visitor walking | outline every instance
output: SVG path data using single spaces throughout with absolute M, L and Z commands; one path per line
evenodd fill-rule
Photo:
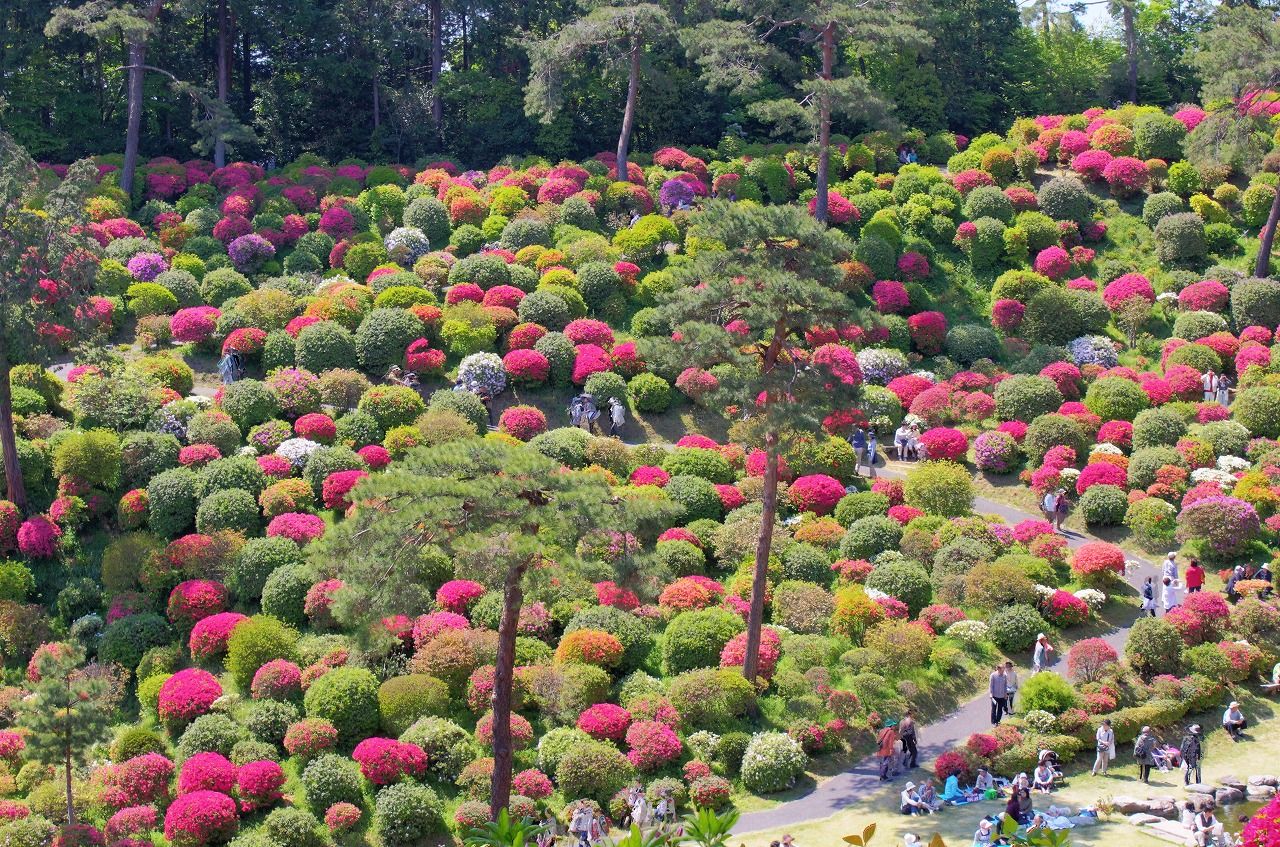
M 898 735 L 895 728 L 897 722 L 890 718 L 878 734 L 878 746 L 877 755 L 880 759 L 879 766 L 879 775 L 880 781 L 888 781 L 893 774 L 892 763 L 897 754 L 896 747 L 898 740 Z
M 1042 632 L 1038 634 L 1033 652 L 1033 660 L 1032 665 L 1033 673 L 1038 673 L 1047 669 L 1053 662 L 1052 655 L 1055 651 L 1046 634 Z
M 1007 703 L 1008 694 L 1007 681 L 1001 665 L 997 663 L 989 678 L 989 694 L 991 701 L 991 722 L 993 726 L 998 725 L 1003 717 Z
M 1004 673 L 1006 688 L 1005 715 L 1013 715 L 1015 712 L 1015 704 L 1019 683 L 1018 676 L 1014 665 L 1012 661 L 1006 661 L 1004 668 Z
M 1158 743 L 1149 726 L 1143 726 L 1134 743 L 1133 754 L 1139 769 L 1139 778 L 1148 785 L 1151 769 L 1155 764 L 1154 752 Z
M 1057 504 L 1057 490 L 1051 489 L 1045 493 L 1041 503 L 1041 507 L 1047 521 L 1051 524 L 1055 521 Z
M 1243 731 L 1247 728 L 1248 724 L 1237 701 L 1232 701 L 1223 716 L 1222 723 L 1224 729 L 1233 740 L 1238 742 L 1243 736 Z
M 1063 525 L 1068 515 L 1070 506 L 1070 502 L 1065 488 L 1060 488 L 1057 492 L 1054 507 L 1054 525 L 1057 532 L 1065 534 Z
M 878 436 L 874 430 L 869 430 L 867 441 L 867 455 L 868 477 L 872 479 L 876 478 L 876 466 L 878 450 Z
M 854 430 L 853 436 L 850 441 L 855 453 L 855 461 L 854 476 L 858 476 L 860 467 L 864 464 L 866 456 L 867 444 L 867 433 L 865 429 L 859 428 Z
M 1162 578 L 1162 603 L 1166 614 L 1179 605 L 1179 594 L 1178 587 L 1167 575 Z
M 625 423 L 625 407 L 619 398 L 615 397 L 609 397 L 610 423 L 611 421 L 610 436 L 616 437 L 622 429 Z
M 1161 576 L 1166 577 L 1171 581 L 1176 583 L 1179 578 L 1177 559 L 1177 554 L 1174 552 L 1169 552 L 1162 564 Z
M 1192 724 L 1183 738 L 1179 748 L 1184 768 L 1184 784 L 1190 785 L 1193 781 L 1192 776 L 1194 771 L 1194 782 L 1201 783 L 1201 764 L 1203 757 L 1203 741 L 1200 724 Z
M 1096 776 L 1100 771 L 1103 775 L 1107 774 L 1110 762 L 1115 759 L 1115 734 L 1111 725 L 1111 721 L 1108 717 L 1102 721 L 1095 734 L 1096 746 L 1096 755 L 1095 762 L 1090 774 Z
M 904 769 L 913 769 L 918 767 L 918 730 L 913 710 L 909 708 L 905 711 L 903 718 L 898 727 L 898 733 L 902 748 Z
M 1141 590 L 1142 602 L 1141 607 L 1141 611 L 1145 612 L 1152 617 L 1156 617 L 1155 606 L 1155 600 L 1154 577 L 1147 576 Z
M 1186 571 L 1184 583 L 1186 587 L 1187 593 L 1196 593 L 1201 591 L 1205 580 L 1205 572 L 1196 558 L 1192 558 Z
M 1246 578 L 1244 566 L 1237 565 L 1228 579 L 1225 585 L 1225 593 L 1228 601 L 1234 604 L 1239 601 L 1240 596 L 1236 588 L 1237 583 Z

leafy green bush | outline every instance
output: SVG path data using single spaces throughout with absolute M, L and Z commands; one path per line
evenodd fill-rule
M 840 553 L 843 558 L 870 560 L 880 553 L 889 550 L 896 549 L 902 537 L 902 527 L 898 522 L 885 516 L 871 516 L 856 520 L 850 526 L 840 544 Z
M 1194 341 L 1208 336 L 1216 332 L 1227 331 L 1229 327 L 1224 317 L 1215 313 L 1206 311 L 1181 312 L 1175 320 L 1172 331 L 1172 337 Z
M 358 410 L 370 415 L 385 431 L 394 427 L 411 424 L 427 407 L 416 390 L 402 385 L 382 385 L 371 388 L 362 396 L 358 405 Z
M 684 612 L 676 616 L 668 626 L 663 636 L 662 651 L 664 665 L 668 673 L 675 674 L 694 669 L 719 666 L 721 650 L 731 638 L 744 629 L 742 618 L 725 608 L 712 607 L 706 609 Z
M 255 673 L 266 662 L 276 659 L 297 660 L 298 632 L 270 615 L 256 615 L 235 627 L 228 642 L 226 668 L 241 691 L 247 691 Z
M 1001 345 L 999 337 L 991 327 L 973 324 L 959 324 L 948 330 L 944 346 L 947 356 L 962 364 L 971 364 L 981 359 L 998 359 L 1001 352 Z
M 1148 677 L 1164 673 L 1177 674 L 1180 669 L 1183 641 L 1177 629 L 1165 619 L 1142 616 L 1132 625 L 1125 646 L 1125 658 L 1133 668 Z
M 391 737 L 398 737 L 421 718 L 428 716 L 446 716 L 450 706 L 448 686 L 441 681 L 426 674 L 411 674 L 387 679 L 378 688 L 377 697 L 382 730 Z
M 184 759 L 202 752 L 214 752 L 226 757 L 230 756 L 232 750 L 237 743 L 247 740 L 247 733 L 244 727 L 227 715 L 218 713 L 200 715 L 184 730 L 176 746 L 178 757 Z
M 248 294 L 253 290 L 251 285 L 245 276 L 230 268 L 221 268 L 207 272 L 201 281 L 200 292 L 203 301 L 211 305 L 220 307 L 228 300 Z
M 1007 653 L 1026 651 L 1032 647 L 1038 634 L 1049 629 L 1049 625 L 1034 607 L 1026 604 L 1014 604 L 998 609 L 988 622 L 991 640 L 1003 651 Z
M 613 744 L 589 739 L 572 746 L 561 755 L 554 771 L 556 782 L 566 796 L 594 799 L 603 806 L 632 779 L 635 771 L 629 760 Z
M 260 515 L 258 505 L 252 494 L 241 489 L 228 489 L 214 492 L 202 499 L 197 510 L 195 519 L 197 531 L 205 534 L 220 530 L 232 530 L 247 535 L 255 535 L 260 525 Z
M 618 669 L 623 672 L 633 670 L 643 664 L 653 646 L 654 640 L 650 628 L 635 616 L 610 606 L 588 606 L 574 614 L 565 627 L 565 634 L 582 629 L 588 629 L 604 631 L 616 637 L 624 645 L 624 652 Z
M 1078 505 L 1080 512 L 1089 526 L 1117 526 L 1123 522 L 1129 506 L 1127 492 L 1115 485 L 1100 484 L 1090 486 L 1080 498 Z
M 1186 212 L 1187 208 L 1186 204 L 1178 195 L 1171 192 L 1157 192 L 1148 196 L 1143 205 L 1142 216 L 1143 222 L 1150 228 L 1154 229 L 1162 218 L 1171 215 Z
M 528 442 L 531 447 L 551 459 L 572 468 L 581 468 L 587 464 L 587 452 L 590 436 L 580 428 L 570 427 L 561 427 L 539 434 Z
M 229 591 L 244 603 L 252 603 L 261 597 L 266 581 L 280 567 L 301 565 L 303 561 L 301 550 L 295 542 L 285 537 L 252 538 L 242 546 L 230 563 L 225 581 Z
M 1230 301 L 1232 318 L 1238 330 L 1251 326 L 1276 327 L 1280 322 L 1280 282 L 1270 279 L 1249 278 L 1236 283 L 1231 288 Z
M 328 719 L 338 729 L 340 743 L 348 745 L 374 734 L 379 725 L 378 682 L 372 673 L 362 668 L 343 666 L 325 673 L 307 689 L 304 700 L 307 717 Z
M 1083 401 L 1086 407 L 1104 421 L 1131 421 L 1142 411 L 1150 407 L 1150 399 L 1138 384 L 1131 380 L 1120 377 L 1103 377 L 1090 384 L 1087 390 Z
M 98 649 L 98 660 L 103 663 L 118 665 L 130 671 L 137 667 L 143 655 L 148 649 L 166 644 L 173 639 L 173 631 L 168 621 L 160 615 L 148 611 L 115 620 L 104 629 Z
M 1084 185 L 1074 177 L 1056 177 L 1041 185 L 1037 195 L 1039 209 L 1056 220 L 1066 220 L 1084 224 L 1091 220 L 1093 209 L 1093 201 Z
M 403 308 L 375 308 L 362 320 L 354 336 L 356 353 L 361 369 L 379 376 L 394 364 L 403 364 L 406 347 L 423 334 L 422 321 Z
M 703 729 L 718 730 L 733 727 L 739 719 L 755 706 L 756 694 L 754 687 L 745 679 L 738 668 L 690 670 L 677 676 L 669 683 L 668 695 L 685 725 Z
M 1002 420 L 1014 420 L 1028 422 L 1043 414 L 1054 412 L 1063 404 L 1063 395 L 1054 382 L 1046 377 L 1035 375 L 1015 375 L 998 383 L 994 395 L 996 406 L 996 416 Z
M 1079 697 L 1070 683 L 1057 673 L 1039 673 L 1031 676 L 1023 683 L 1020 689 L 1019 706 L 1023 712 L 1034 710 L 1042 710 L 1056 716 L 1078 705 Z
M 808 764 L 808 758 L 799 743 L 786 734 L 778 732 L 765 732 L 753 735 L 746 747 L 741 762 L 741 774 L 744 785 L 752 791 L 758 793 L 772 793 L 784 790 L 792 786 Z
M 312 760 L 302 772 L 300 779 L 306 795 L 307 805 L 318 814 L 322 814 L 335 803 L 344 802 L 361 805 L 363 800 L 361 775 L 355 762 L 333 753 L 325 753 Z
M 171 538 L 183 533 L 191 526 L 195 518 L 197 481 L 195 473 L 185 468 L 175 468 L 156 475 L 147 486 L 148 502 L 148 526 L 158 535 Z
M 651 373 L 646 372 L 637 375 L 629 381 L 627 388 L 633 403 L 638 411 L 646 413 L 663 413 L 669 408 L 671 400 L 671 386 L 664 378 Z
M 851 493 L 844 496 L 837 504 L 833 514 L 836 520 L 843 526 L 847 528 L 860 518 L 875 516 L 882 516 L 886 514 L 890 504 L 889 498 L 883 494 L 875 492 L 864 491 Z
M 1193 212 L 1184 212 L 1165 216 L 1155 226 L 1156 256 L 1161 265 L 1167 267 L 1175 267 L 1190 264 L 1202 258 L 1207 252 L 1203 219 Z
M 296 340 L 295 359 L 298 366 L 316 373 L 331 369 L 348 367 L 357 360 L 355 341 L 351 332 L 336 322 L 327 320 L 305 326 L 298 335 Z
M 1127 473 L 1127 480 L 1130 488 L 1145 489 L 1155 482 L 1157 471 L 1166 464 L 1186 468 L 1186 460 L 1173 448 L 1162 446 L 1139 449 L 1131 455 Z
M 947 517 L 954 517 L 969 514 L 972 505 L 973 493 L 972 477 L 964 467 L 952 461 L 930 460 L 919 464 L 908 472 L 904 485 L 904 496 L 906 503 L 930 513 Z
M 673 476 L 663 490 L 667 497 L 681 509 L 677 519 L 677 523 L 687 523 L 700 519 L 718 520 L 723 512 L 723 506 L 720 496 L 712 482 L 699 476 L 685 475 Z M 538 435 L 533 441 L 543 437 Z
M 904 560 L 877 566 L 868 577 L 865 584 L 867 588 L 881 591 L 904 602 L 913 616 L 930 603 L 932 596 L 932 586 L 928 572 L 917 564 Z
M 699 477 L 713 483 L 722 484 L 731 484 L 735 478 L 735 473 L 728 461 L 717 451 L 708 449 L 688 447 L 676 447 L 664 457 L 661 465 L 664 470 L 673 477 L 687 475 Z
M 374 828 L 383 844 L 389 847 L 405 847 L 420 843 L 425 836 L 444 831 L 443 805 L 438 796 L 431 788 L 411 783 L 400 783 L 383 788 L 378 794 L 375 803 Z

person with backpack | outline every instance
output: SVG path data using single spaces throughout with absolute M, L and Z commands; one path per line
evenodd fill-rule
M 1052 489 L 1045 493 L 1042 499 L 1041 506 L 1047 520 L 1051 525 L 1055 521 L 1057 505 L 1057 491 Z
M 1193 782 L 1192 776 L 1193 770 L 1195 775 L 1194 782 L 1201 783 L 1201 764 L 1203 757 L 1203 741 L 1200 724 L 1192 724 L 1182 739 L 1179 749 L 1185 769 L 1184 774 L 1184 784 L 1189 785 Z
M 1151 769 L 1155 764 L 1154 752 L 1157 745 L 1157 740 L 1149 726 L 1144 726 L 1135 740 L 1133 754 L 1139 769 L 1139 778 L 1148 785 Z
M 898 733 L 902 748 L 904 767 L 910 769 L 918 768 L 918 745 L 917 726 L 912 709 L 908 708 L 899 724 Z
M 1141 606 L 1141 611 L 1147 613 L 1152 617 L 1156 617 L 1155 591 L 1153 577 L 1148 576 L 1145 580 L 1141 590 L 1142 601 Z

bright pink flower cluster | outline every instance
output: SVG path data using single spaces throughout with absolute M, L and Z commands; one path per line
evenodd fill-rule
M 189 580 L 180 583 L 171 590 L 167 605 L 168 617 L 175 624 L 184 628 L 192 626 L 196 621 L 225 610 L 229 599 L 228 591 L 222 583 L 211 580 Z
M 200 715 L 206 713 L 215 701 L 222 696 L 223 690 L 216 677 L 204 670 L 197 668 L 188 668 L 179 671 L 164 681 L 159 690 L 158 709 L 159 715 L 163 720 L 183 722 L 191 720 Z
M 583 385 L 592 374 L 610 371 L 612 364 L 609 355 L 602 347 L 594 344 L 583 344 L 577 346 L 572 372 L 572 380 L 575 385 Z
M 158 821 L 158 813 L 154 807 L 147 805 L 140 805 L 123 808 L 112 815 L 107 822 L 105 829 L 106 837 L 113 842 L 133 836 L 141 836 L 155 828 Z
M 330 445 L 336 436 L 336 427 L 334 422 L 328 415 L 320 413 L 309 413 L 301 416 L 294 422 L 294 432 L 300 437 Z
M 930 459 L 935 459 L 955 461 L 963 461 L 968 449 L 969 445 L 967 436 L 959 430 L 945 427 L 935 427 L 925 431 L 919 439 L 924 446 Z
M 292 724 L 287 730 L 283 742 L 284 749 L 291 755 L 309 758 L 333 749 L 337 743 L 338 733 L 336 727 L 329 721 L 317 718 L 308 718 Z
M 683 750 L 683 746 L 674 730 L 666 724 L 658 721 L 642 721 L 633 724 L 626 732 L 626 741 L 630 749 L 627 754 L 628 760 L 638 769 L 642 771 L 654 770 L 679 758 Z
M 1071 258 L 1068 252 L 1060 246 L 1052 245 L 1039 251 L 1034 261 L 1034 268 L 1036 272 L 1055 280 L 1060 280 L 1065 278 L 1071 270 Z
M 580 318 L 570 322 L 563 331 L 564 333 L 574 345 L 592 344 L 607 350 L 614 345 L 614 334 L 608 325 L 602 321 L 588 318 Z
M 375 785 L 385 785 L 396 782 L 405 777 L 418 777 L 425 773 L 427 765 L 427 754 L 417 745 L 388 738 L 374 737 L 362 741 L 353 749 L 352 757 L 360 766 L 361 773 Z
M 420 649 L 442 632 L 449 630 L 464 630 L 470 628 L 470 624 L 466 617 L 458 613 L 447 611 L 439 611 L 418 616 L 415 620 L 412 629 L 412 638 L 416 649 Z
M 218 791 L 224 793 L 231 793 L 236 781 L 236 768 L 228 759 L 216 752 L 201 752 L 193 755 L 184 762 L 180 771 L 178 781 L 178 794 L 183 795 L 202 790 Z
M 193 626 L 189 639 L 189 649 L 193 658 L 202 660 L 216 657 L 225 654 L 231 634 L 238 625 L 248 619 L 245 615 L 235 612 L 223 612 L 202 618 Z
M 272 760 L 259 760 L 246 763 L 237 769 L 236 774 L 237 793 L 240 799 L 242 812 L 250 812 L 268 806 L 281 799 L 286 777 L 280 765 Z
M 166 812 L 164 824 L 164 836 L 176 847 L 203 847 L 229 840 L 238 827 L 238 815 L 235 801 L 228 795 L 213 791 L 196 791 L 180 797 L 171 804 Z
M 770 627 L 764 627 L 761 631 L 758 659 L 758 674 L 767 680 L 772 677 L 781 653 L 781 639 L 777 632 Z M 743 632 L 736 635 L 726 643 L 721 652 L 720 663 L 722 668 L 742 667 L 745 661 L 747 633 Z
M 795 508 L 800 511 L 809 511 L 821 516 L 832 512 L 839 500 L 845 496 L 844 485 L 829 475 L 821 474 L 813 474 L 797 478 L 791 485 L 787 492 L 787 497 Z
M 104 774 L 104 787 L 101 794 L 103 802 L 116 809 L 159 802 L 168 797 L 170 779 L 174 772 L 173 762 L 159 753 L 147 753 L 108 767 Z
M 1077 626 L 1088 620 L 1091 615 L 1090 607 L 1086 603 L 1069 592 L 1058 589 L 1041 603 L 1041 610 L 1047 620 L 1056 626 L 1061 627 Z
M 367 471 L 359 469 L 339 471 L 329 474 L 322 483 L 322 499 L 325 506 L 330 509 L 345 510 L 351 505 L 347 497 L 359 482 L 369 476 Z
M 895 314 L 906 310 L 910 304 L 910 297 L 904 285 L 900 282 L 892 280 L 883 280 L 875 283 L 872 287 L 872 296 L 875 302 L 876 308 L 881 314 Z
M 47 516 L 38 514 L 33 516 L 22 523 L 17 532 L 17 541 L 19 550 L 28 557 L 37 559 L 51 558 L 57 555 L 59 543 L 62 533 L 61 528 Z
M 505 409 L 499 419 L 499 429 L 522 441 L 527 441 L 547 430 L 547 420 L 545 414 L 536 407 L 527 405 L 515 405 Z
M 598 603 L 602 606 L 610 606 L 626 611 L 631 611 L 639 606 L 639 599 L 633 590 L 621 587 L 611 581 L 604 581 L 594 584 Z
M 548 378 L 550 371 L 550 363 L 544 354 L 536 350 L 523 348 L 514 348 L 503 357 L 503 365 L 509 377 L 515 382 L 521 384 L 540 384 Z
M 999 330 L 1007 334 L 1016 331 L 1022 322 L 1025 311 L 1025 305 L 1017 300 L 1007 298 L 998 300 L 992 305 L 992 318 L 994 326 Z
M 266 533 L 267 537 L 284 537 L 292 540 L 301 546 L 305 546 L 309 542 L 323 536 L 326 527 L 322 517 L 308 513 L 290 512 L 275 516 L 267 526 Z
M 935 355 L 941 352 L 947 329 L 947 322 L 944 314 L 937 311 L 928 311 L 915 314 L 908 318 L 908 329 L 914 345 L 921 354 L 927 356 Z
M 479 583 L 468 580 L 452 580 L 443 584 L 437 591 L 435 597 L 436 604 L 444 610 L 454 612 L 458 614 L 465 614 L 473 603 L 485 594 L 485 587 Z
M 301 671 L 297 664 L 285 659 L 274 659 L 262 665 L 255 673 L 250 688 L 252 697 L 256 699 L 270 699 L 284 701 L 295 699 L 301 694 Z
M 1137 273 L 1127 273 L 1114 280 L 1105 287 L 1103 293 L 1103 300 L 1111 311 L 1117 310 L 1123 302 L 1131 298 L 1138 297 L 1152 304 L 1155 300 L 1155 293 L 1151 283 L 1144 275 Z
M 589 707 L 581 713 L 577 721 L 577 728 L 597 739 L 617 741 L 623 739 L 632 720 L 631 713 L 621 706 L 609 703 L 599 703 Z
M 220 309 L 212 306 L 204 305 L 180 309 L 170 318 L 170 331 L 173 339 L 183 343 L 202 343 L 209 340 L 216 330 L 217 321 L 221 315 Z
M 220 450 L 214 444 L 191 444 L 180 449 L 178 457 L 179 464 L 185 467 L 198 468 L 222 457 Z
M 660 467 L 644 465 L 636 468 L 629 477 L 631 484 L 639 486 L 648 485 L 663 487 L 670 481 L 670 475 Z
M 1114 464 L 1106 462 L 1095 462 L 1086 466 L 1081 472 L 1076 481 L 1076 488 L 1077 494 L 1082 494 L 1091 487 L 1095 485 L 1110 485 L 1125 489 L 1127 485 L 1127 475 L 1124 469 Z

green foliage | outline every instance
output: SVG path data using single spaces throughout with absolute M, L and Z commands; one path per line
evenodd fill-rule
M 954 462 L 937 460 L 924 462 L 910 470 L 904 484 L 904 493 L 906 502 L 931 514 L 954 517 L 968 514 L 971 509 L 973 494 L 972 477 L 966 468 Z
M 377 679 L 368 670 L 352 667 L 340 667 L 325 673 L 307 689 L 304 701 L 307 717 L 327 719 L 338 729 L 340 743 L 350 745 L 375 733 L 379 725 L 379 704 Z
M 1032 605 L 1014 604 L 998 609 L 988 622 L 991 639 L 999 648 L 1007 653 L 1024 651 L 1030 649 L 1034 643 L 1038 634 L 1049 629 L 1049 625 Z
M 676 616 L 668 626 L 662 638 L 662 652 L 664 667 L 669 674 L 677 674 L 692 669 L 719 666 L 721 649 L 729 640 L 743 629 L 743 619 L 726 609 L 714 607 L 708 609 L 684 612 Z
M 1030 676 L 1020 687 L 1019 706 L 1023 711 L 1040 710 L 1048 712 L 1053 715 L 1060 715 L 1068 709 L 1076 707 L 1079 702 L 1079 696 L 1068 681 L 1056 673 L 1040 673 Z
M 228 642 L 226 668 L 241 691 L 247 691 L 255 673 L 266 662 L 276 659 L 296 660 L 297 631 L 269 615 L 257 615 L 235 627 Z

